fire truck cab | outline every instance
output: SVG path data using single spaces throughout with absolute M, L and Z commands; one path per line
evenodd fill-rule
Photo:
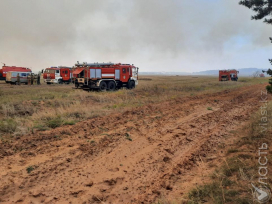
M 138 83 L 138 68 L 133 65 L 129 64 L 125 64 L 117 63 L 119 64 L 109 63 L 77 63 L 73 72 L 75 79 L 75 88 L 93 89 L 97 89 L 101 91 L 112 91 L 124 87 L 131 89 L 135 88 Z
M 46 68 L 44 72 L 43 73 L 44 82 L 48 84 L 55 84 L 70 83 L 72 80 L 72 67 L 68 67 L 61 66 L 57 67 L 54 67 Z
M 240 72 L 234 69 L 230 70 L 219 70 L 219 81 L 238 81 L 238 73 Z

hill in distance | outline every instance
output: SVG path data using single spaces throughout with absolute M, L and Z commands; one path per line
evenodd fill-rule
M 194 75 L 211 76 L 218 76 L 219 70 L 205 70 L 207 71 L 193 72 L 139 72 L 140 75 Z M 257 72 L 262 73 L 262 70 L 268 70 L 268 68 L 261 69 L 259 68 L 240 68 L 242 69 L 237 69 L 239 72 L 239 76 L 251 76 L 255 73 Z M 267 76 L 269 75 L 264 74 Z

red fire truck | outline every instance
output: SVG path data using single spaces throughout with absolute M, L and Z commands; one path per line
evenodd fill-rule
M 138 85 L 138 68 L 133 65 L 128 64 L 124 64 L 118 63 L 119 64 L 109 63 L 76 63 L 75 66 L 75 70 L 72 72 L 75 77 L 75 88 L 93 89 L 97 89 L 101 91 L 112 91 L 124 87 L 131 89 L 135 88 L 136 85 Z
M 48 84 L 51 84 L 56 83 L 54 84 L 70 83 L 72 80 L 72 67 L 58 66 L 59 67 L 54 67 L 46 68 L 43 73 L 44 82 Z
M 238 73 L 240 72 L 234 69 L 231 70 L 219 70 L 219 81 L 237 81 L 238 79 Z
M 0 80 L 6 80 L 6 76 L 7 72 L 13 71 L 16 72 L 32 72 L 30 68 L 22 67 L 10 66 L 6 66 L 4 63 L 4 67 L 3 65 L 1 70 L 0 68 Z

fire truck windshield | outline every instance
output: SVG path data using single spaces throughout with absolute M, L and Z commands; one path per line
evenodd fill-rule
M 137 68 L 132 68 L 132 76 L 137 78 L 138 72 Z
M 43 72 L 46 73 L 55 73 L 55 70 L 49 69 L 47 69 Z

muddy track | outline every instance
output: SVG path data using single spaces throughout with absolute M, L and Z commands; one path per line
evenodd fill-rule
M 218 146 L 230 131 L 238 129 L 246 123 L 252 113 L 258 109 L 261 90 L 265 89 L 265 85 L 255 85 L 232 90 L 227 90 L 222 92 L 178 99 L 134 109 L 118 114 L 96 118 L 73 125 L 15 138 L 13 142 L 0 142 L 0 203 L 96 203 L 150 203 L 162 195 L 169 198 L 183 195 L 188 185 L 193 179 L 192 173 L 202 161 L 218 153 Z M 28 173 L 26 169 L 31 165 L 34 170 Z M 206 108 L 211 106 L 212 110 Z

